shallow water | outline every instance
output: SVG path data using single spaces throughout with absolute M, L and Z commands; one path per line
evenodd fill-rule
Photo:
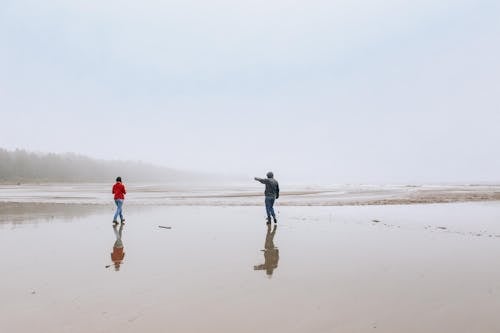
M 122 231 L 123 261 L 116 254 L 116 234 L 111 224 L 112 208 L 50 218 L 43 216 L 0 224 L 1 276 L 0 294 L 1 332 L 165 332 L 372 332 L 376 329 L 383 332 L 500 332 L 500 320 L 497 314 L 500 304 L 500 203 L 473 203 L 401 206 L 332 207 L 279 207 L 279 223 L 271 243 L 273 229 L 268 230 L 264 222 L 262 207 L 127 207 L 127 222 Z
M 306 206 L 373 205 L 450 202 L 483 201 L 500 200 L 500 186 L 491 185 L 477 186 L 468 185 L 440 186 L 429 185 L 421 186 L 387 185 L 345 185 L 323 186 L 295 186 L 285 183 L 281 188 L 280 205 L 293 206 Z M 250 183 L 240 184 L 200 186 L 127 184 L 127 205 L 154 205 L 227 206 L 262 205 L 264 187 L 260 184 Z M 79 184 L 50 184 L 0 185 L 0 208 L 7 203 L 67 204 L 90 205 L 108 205 L 111 197 L 111 184 Z

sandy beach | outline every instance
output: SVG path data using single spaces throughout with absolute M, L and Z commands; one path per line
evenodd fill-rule
M 500 201 L 500 185 L 340 185 L 325 186 L 307 185 L 288 185 L 282 189 L 282 196 L 278 204 L 285 206 L 331 206 L 416 204 L 482 201 Z M 262 204 L 263 191 L 261 186 L 235 183 L 213 186 L 190 186 L 168 185 L 126 184 L 129 191 L 127 198 L 127 205 L 212 206 L 258 206 Z M 0 185 L 0 209 L 6 209 L 6 204 L 17 203 L 44 204 L 109 205 L 109 184 L 24 184 L 22 185 Z
M 401 205 L 321 206 L 278 205 L 279 222 L 276 229 L 265 226 L 263 207 L 248 205 L 143 205 L 140 200 L 125 207 L 127 222 L 121 230 L 121 241 L 116 242 L 120 231 L 110 224 L 114 206 L 110 204 L 51 204 L 35 201 L 12 203 L 1 204 L 0 247 L 2 254 L 1 314 L 0 332 L 292 332 L 499 332 L 500 326 L 497 311 L 500 307 L 500 267 L 497 263 L 500 250 L 500 201 Z
M 500 109 L 500 1 L 103 1 L 3 1 L 0 12 L 0 278 L 0 333 L 500 333 Z

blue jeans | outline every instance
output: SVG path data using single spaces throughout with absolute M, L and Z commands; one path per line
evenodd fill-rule
M 275 197 L 271 197 L 267 196 L 265 198 L 265 204 L 267 216 L 269 219 L 271 215 L 274 218 L 276 218 L 273 206 L 275 201 Z
M 116 198 L 115 203 L 117 207 L 113 220 L 113 221 L 117 221 L 118 214 L 119 215 L 122 222 L 124 219 L 122 213 L 123 200 L 121 199 L 117 199 Z

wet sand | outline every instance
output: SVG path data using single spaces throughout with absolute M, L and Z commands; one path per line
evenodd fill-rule
M 497 313 L 500 308 L 500 202 L 477 202 L 445 204 L 380 206 L 310 207 L 278 206 L 279 224 L 276 230 L 266 228 L 263 217 L 263 207 L 239 206 L 125 206 L 127 223 L 121 231 L 121 241 L 117 241 L 120 232 L 111 225 L 113 206 L 93 206 L 63 214 L 50 212 L 51 219 L 32 206 L 30 219 L 25 212 L 11 212 L 0 225 L 1 276 L 0 332 L 360 332 L 500 332 L 500 320 Z

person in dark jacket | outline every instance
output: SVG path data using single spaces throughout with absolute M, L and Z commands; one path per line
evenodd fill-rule
M 271 224 L 271 215 L 275 223 L 277 223 L 276 215 L 273 208 L 275 200 L 279 198 L 279 185 L 278 181 L 274 179 L 273 172 L 267 172 L 267 179 L 264 179 L 256 177 L 254 179 L 265 185 L 265 204 L 267 216 L 267 224 Z

